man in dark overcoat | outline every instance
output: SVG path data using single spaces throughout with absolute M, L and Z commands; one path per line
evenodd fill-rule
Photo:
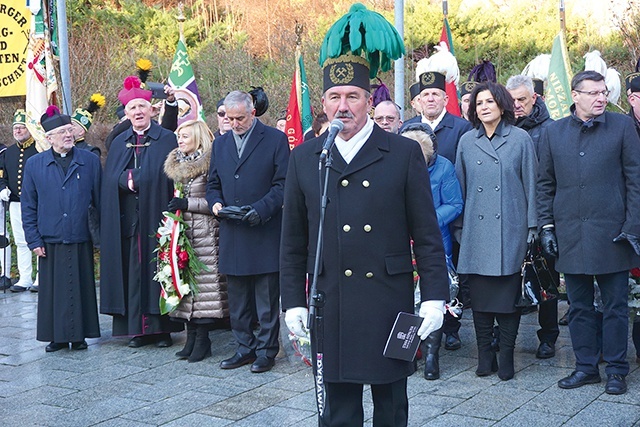
M 329 120 L 340 119 L 344 125 L 331 152 L 333 160 L 329 173 L 327 210 L 324 225 L 323 254 L 317 287 L 327 295 L 324 313 L 324 381 L 327 398 L 321 425 L 363 425 L 362 395 L 364 384 L 371 384 L 374 406 L 373 425 L 406 426 L 408 416 L 407 379 L 415 370 L 414 363 L 382 356 L 386 342 L 398 312 L 414 312 L 414 293 L 411 239 L 420 277 L 421 304 L 420 315 L 425 318 L 418 333 L 423 338 L 443 325 L 444 301 L 449 298 L 448 281 L 441 235 L 435 214 L 427 167 L 419 143 L 382 130 L 367 116 L 373 102 L 370 94 L 368 62 L 359 56 L 345 55 L 325 61 L 323 105 Z M 285 189 L 283 228 L 280 258 L 282 304 L 288 329 L 300 336 L 305 335 L 308 312 L 305 277 L 313 274 L 320 211 L 321 189 L 318 170 L 319 158 L 327 133 L 294 148 L 291 156 Z
M 50 341 L 45 350 L 50 353 L 71 346 L 75 350 L 87 349 L 85 338 L 96 338 L 100 336 L 94 274 L 93 247 L 89 230 L 88 207 L 100 208 L 100 183 L 101 167 L 98 157 L 86 150 L 74 148 L 74 129 L 69 116 L 60 114 L 56 107 L 50 106 L 40 120 L 51 148 L 30 158 L 26 163 L 21 199 L 22 221 L 28 246 L 39 258 L 39 279 L 42 285 L 38 300 L 37 327 L 37 341 Z
M 526 131 L 531 138 L 537 155 L 539 142 L 543 129 L 553 122 L 541 97 L 535 92 L 534 83 L 531 77 L 523 75 L 513 75 L 508 80 L 506 86 L 514 101 L 514 112 L 516 119 L 516 126 Z M 553 298 L 545 301 L 541 301 L 539 305 L 538 320 L 540 327 L 537 333 L 540 343 L 536 352 L 536 357 L 542 359 L 555 357 L 555 344 L 559 335 L 558 316 L 558 298 Z M 547 257 L 547 262 L 554 276 L 555 283 L 559 285 L 559 275 L 555 270 L 555 257 Z
M 557 382 L 560 388 L 574 388 L 601 381 L 598 365 L 601 354 L 606 364 L 607 383 L 605 391 L 610 394 L 623 394 L 627 389 L 625 377 L 630 369 L 626 359 L 628 332 L 628 270 L 640 264 L 640 175 L 640 139 L 629 116 L 605 111 L 608 92 L 603 76 L 593 71 L 584 71 L 574 76 L 571 85 L 573 103 L 570 116 L 552 123 L 543 131 L 539 148 L 539 171 L 537 187 L 538 221 L 542 246 L 549 255 L 557 256 L 556 269 L 564 274 L 570 305 L 569 328 L 576 360 L 575 372 Z M 603 302 L 602 349 L 598 345 L 596 312 L 594 308 L 594 277 L 599 285 Z
M 173 194 L 173 182 L 167 178 L 163 171 L 163 166 L 169 152 L 177 147 L 176 135 L 151 120 L 151 92 L 131 84 L 128 77 L 118 97 L 125 107 L 125 113 L 133 125 L 115 138 L 107 156 L 102 182 L 101 243 L 101 294 L 100 313 L 113 315 L 113 336 L 132 336 L 128 346 L 137 347 L 154 343 L 161 348 L 172 345 L 170 332 L 181 330 L 182 326 L 169 320 L 169 316 L 161 316 L 159 308 L 160 284 L 153 280 L 156 268 L 154 251 L 157 243 L 155 236 L 162 214 Z
M 213 145 L 206 198 L 214 215 L 218 215 L 221 208 L 233 206 L 241 208 L 245 213 L 242 219 L 222 219 L 220 223 L 219 246 L 219 272 L 227 275 L 230 318 L 232 332 L 238 344 L 235 356 L 220 362 L 221 369 L 234 369 L 252 362 L 251 371 L 256 373 L 268 371 L 274 366 L 275 357 L 279 349 L 279 265 L 278 254 L 280 239 L 284 185 L 289 156 L 289 150 L 286 136 L 276 129 L 263 124 L 255 117 L 256 111 L 250 94 L 234 90 L 225 99 L 224 104 L 227 118 L 231 125 L 231 130 L 216 138 Z M 254 335 L 252 321 L 254 311 L 260 324 L 260 330 Z

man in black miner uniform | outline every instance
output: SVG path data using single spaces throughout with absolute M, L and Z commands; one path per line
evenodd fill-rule
M 420 91 L 420 82 L 416 82 L 411 85 L 409 89 L 410 93 L 410 103 L 412 107 L 417 114 L 416 116 L 403 122 L 405 127 L 406 126 L 411 123 L 419 123 L 421 120 L 421 109 L 419 101 Z
M 37 153 L 35 141 L 26 127 L 26 113 L 22 110 L 17 110 L 14 119 L 13 133 L 16 143 L 5 150 L 0 156 L 0 201 L 9 202 L 9 209 L 11 225 L 16 248 L 19 274 L 19 281 L 9 288 L 12 292 L 22 292 L 30 289 L 37 292 L 37 282 L 33 286 L 32 275 L 33 270 L 32 263 L 32 255 L 27 245 L 23 231 L 20 201 L 24 168 L 27 160 Z
M 173 195 L 173 182 L 167 178 L 163 171 L 163 166 L 167 156 L 177 145 L 176 135 L 152 121 L 151 91 L 141 89 L 137 78 L 130 76 L 124 81 L 124 88 L 118 95 L 132 126 L 115 138 L 107 156 L 103 177 L 101 198 L 101 313 L 113 315 L 113 336 L 134 336 L 129 342 L 129 347 L 138 347 L 154 343 L 159 347 L 167 347 L 173 344 L 169 333 L 183 329 L 181 325 L 160 314 L 159 307 L 160 284 L 153 280 L 156 266 L 154 262 L 156 243 L 155 234 L 165 208 Z
M 93 146 L 87 143 L 85 139 L 86 134 L 93 121 L 93 114 L 105 104 L 105 97 L 98 93 L 96 93 L 91 96 L 88 106 L 85 108 L 77 108 L 71 117 L 72 124 L 74 129 L 75 143 L 74 141 L 75 146 L 81 149 L 89 150 L 100 158 L 101 154 L 99 147 Z
M 427 167 L 419 143 L 382 130 L 367 116 L 372 104 L 368 64 L 363 57 L 344 55 L 325 61 L 323 105 L 329 119 L 340 119 L 345 126 L 337 137 L 332 151 L 333 163 L 329 171 L 328 200 L 324 229 L 322 269 L 318 277 L 318 289 L 326 294 L 324 313 L 324 381 L 327 398 L 321 425 L 336 426 L 363 426 L 362 396 L 364 384 L 370 384 L 374 403 L 373 426 L 404 426 L 408 420 L 407 378 L 415 371 L 414 363 L 383 357 L 383 350 L 398 312 L 414 312 L 413 271 L 410 242 L 412 238 L 418 273 L 425 279 L 420 282 L 422 300 L 420 314 L 424 319 L 418 333 L 423 338 L 442 325 L 445 301 L 449 294 L 447 272 L 441 235 L 435 214 Z M 326 137 L 326 133 L 295 148 L 292 152 L 285 187 L 283 227 L 280 260 L 282 304 L 288 328 L 297 335 L 304 337 L 308 313 L 305 278 L 313 273 L 321 197 L 318 168 L 319 156 Z

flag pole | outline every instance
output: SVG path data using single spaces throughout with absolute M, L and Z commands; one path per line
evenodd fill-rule
M 404 106 L 405 104 L 405 65 L 404 56 L 400 56 L 394 63 L 394 68 L 395 72 L 394 79 L 394 101 L 397 105 Z M 395 0 L 394 25 L 401 38 L 404 39 L 404 0 Z M 404 110 L 400 109 L 400 114 L 402 120 L 404 116 Z
M 566 29 L 565 11 L 565 7 L 564 0 L 560 0 L 559 10 L 560 26 L 563 35 Z
M 180 40 L 184 42 L 184 36 L 183 29 L 185 20 L 186 22 L 186 17 L 184 16 L 183 11 L 184 6 L 183 2 L 179 2 L 178 7 L 179 14 L 176 18 L 179 24 L 179 36 Z
M 295 57 L 296 67 L 295 66 L 296 71 L 295 75 L 296 83 L 296 93 L 298 104 L 298 111 L 301 117 L 303 116 L 302 105 L 302 83 L 300 73 L 298 69 L 298 65 L 301 57 L 301 53 L 302 35 L 304 29 L 303 24 L 301 24 L 296 21 L 295 27 L 296 41 Z
M 445 20 L 448 16 L 448 2 L 447 0 L 443 0 L 442 3 L 443 13 Z
M 71 104 L 71 83 L 69 63 L 68 37 L 66 7 L 66 0 L 58 0 L 57 4 L 59 52 L 60 64 L 60 72 L 62 91 L 62 100 L 63 112 L 68 114 L 72 111 Z

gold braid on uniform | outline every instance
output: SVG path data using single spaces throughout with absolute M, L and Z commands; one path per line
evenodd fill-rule
M 25 149 L 32 145 L 35 141 L 32 135 L 29 139 L 21 143 L 22 142 L 17 141 L 18 146 L 23 149 Z

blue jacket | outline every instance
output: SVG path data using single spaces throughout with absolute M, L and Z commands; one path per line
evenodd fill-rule
M 100 190 L 101 168 L 99 158 L 89 151 L 73 148 L 73 158 L 65 176 L 61 167 L 56 163 L 51 149 L 35 155 L 27 160 L 22 189 L 21 204 L 23 228 L 28 246 L 31 250 L 40 247 L 44 247 L 44 243 L 72 244 L 90 241 L 88 210 L 90 205 L 100 208 Z
M 455 169 L 453 165 L 449 160 L 442 156 L 436 154 L 436 160 L 428 169 L 430 177 L 431 186 L 438 223 L 442 234 L 443 242 L 446 254 L 452 256 L 452 239 L 449 227 L 450 223 L 460 215 L 463 209 L 463 199 L 460 185 L 455 173 Z

